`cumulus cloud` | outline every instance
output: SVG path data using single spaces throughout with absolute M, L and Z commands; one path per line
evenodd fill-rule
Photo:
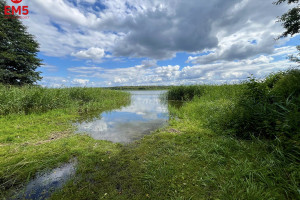
M 71 83 L 74 85 L 85 86 L 89 83 L 89 80 L 87 79 L 73 79 Z
M 94 82 L 93 82 L 88 79 L 73 78 L 68 76 L 68 77 L 50 76 L 45 76 L 39 83 L 40 85 L 44 87 L 61 88 L 73 86 L 80 87 L 90 86 L 94 86 Z
M 71 55 L 79 58 L 87 59 L 98 60 L 104 57 L 105 56 L 105 52 L 104 49 L 92 47 L 87 50 L 82 50 L 75 53 L 71 53 Z
M 288 60 L 283 60 L 274 62 L 274 57 L 286 51 L 286 48 L 277 48 L 274 54 L 267 56 L 262 55 L 254 58 L 235 61 L 225 61 L 216 63 L 200 64 L 182 67 L 175 65 L 160 66 L 158 65 L 147 68 L 144 68 L 143 65 L 138 65 L 131 67 L 125 68 L 107 69 L 95 66 L 93 67 L 73 67 L 68 69 L 71 73 L 78 77 L 91 79 L 94 78 L 103 81 L 93 84 L 100 86 L 129 85 L 172 85 L 191 84 L 234 83 L 246 80 L 252 73 L 255 77 L 262 78 L 271 72 L 288 69 L 288 68 L 296 66 L 296 63 L 289 62 Z
M 154 66 L 150 68 L 143 65 L 132 66 L 134 67 L 123 68 L 107 69 L 100 67 L 72 67 L 67 69 L 78 77 L 83 78 L 93 78 L 105 80 L 104 81 L 102 86 L 113 85 L 143 85 L 147 84 L 152 85 L 158 85 L 164 83 L 170 82 L 174 82 L 179 72 L 180 67 L 178 65 L 172 66 L 171 65 L 165 66 Z
M 196 57 L 190 56 L 187 61 L 195 64 L 199 63 L 203 64 L 210 63 L 217 61 L 224 60 L 229 61 L 246 59 L 255 56 L 262 54 L 272 54 L 274 51 L 274 46 L 277 42 L 273 39 L 276 37 L 276 34 L 268 33 L 263 32 L 261 35 L 257 35 L 255 42 L 250 39 L 254 37 L 248 37 L 243 34 L 226 37 L 222 39 L 219 44 L 218 48 L 213 52 L 207 55 L 197 56 Z
M 235 1 L 213 0 L 209 1 L 201 0 L 129 0 L 125 1 L 115 0 L 105 0 L 101 1 L 89 0 L 78 0 L 74 2 L 63 0 L 33 0 L 29 2 L 32 13 L 29 20 L 23 21 L 29 26 L 29 31 L 36 36 L 41 45 L 41 50 L 47 55 L 55 56 L 76 55 L 82 58 L 91 59 L 91 48 L 101 49 L 106 52 L 110 52 L 114 56 L 143 57 L 159 60 L 174 57 L 177 52 L 184 52 L 195 53 L 210 50 L 214 52 L 209 55 L 189 57 L 189 61 L 193 63 L 209 63 L 220 59 L 229 61 L 237 59 L 244 59 L 265 53 L 273 53 L 275 43 L 272 39 L 282 32 L 281 25 L 275 22 L 276 17 L 285 12 L 289 7 L 272 5 L 273 0 L 239 0 Z M 250 41 L 256 41 L 255 45 Z
M 30 5 L 30 18 L 23 21 L 28 27 L 28 31 L 34 35 L 40 44 L 40 49 L 43 55 L 49 56 L 64 57 L 72 56 L 81 59 L 86 59 L 91 66 L 68 67 L 68 78 L 56 77 L 45 77 L 47 81 L 55 87 L 63 85 L 73 86 L 146 85 L 178 85 L 183 84 L 220 83 L 244 80 L 251 74 L 262 77 L 273 71 L 284 69 L 294 64 L 285 59 L 286 55 L 297 53 L 295 47 L 279 47 L 283 42 L 274 40 L 283 30 L 280 23 L 276 23 L 276 17 L 281 15 L 289 9 L 287 5 L 276 6 L 271 3 L 275 0 L 236 0 L 232 1 L 216 0 L 123 0 L 43 0 L 22 1 Z M 119 66 L 123 62 L 118 62 L 118 67 L 109 69 L 105 65 L 101 66 L 98 61 L 110 59 L 115 62 L 122 60 L 128 61 L 128 57 L 143 60 L 140 64 L 130 67 Z M 160 66 L 157 61 L 173 58 L 180 52 L 184 52 L 188 54 L 187 64 L 180 66 L 173 62 L 169 65 Z M 48 65 L 43 67 L 48 71 L 56 69 Z
M 160 66 L 156 64 L 149 67 L 143 64 L 147 61 L 144 61 L 139 65 L 123 68 L 109 69 L 97 66 L 91 66 L 73 67 L 67 68 L 71 76 L 67 77 L 45 77 L 41 82 L 42 86 L 55 87 L 78 86 L 98 86 L 102 87 L 109 86 L 125 85 L 129 86 L 144 85 L 171 85 L 194 84 L 210 84 L 237 83 L 245 80 L 252 74 L 256 77 L 263 78 L 270 73 L 275 71 L 284 70 L 298 65 L 285 59 L 274 62 L 274 58 L 280 55 L 284 52 L 293 52 L 292 49 L 280 47 L 275 49 L 275 53 L 271 55 L 267 56 L 262 55 L 254 58 L 235 61 L 224 61 L 216 63 L 203 64 L 181 67 L 178 65 L 174 65 Z
M 67 86 L 68 82 L 69 82 L 69 78 L 63 77 L 49 76 L 45 76 L 47 77 L 42 77 L 44 78 L 40 81 L 40 85 L 44 87 L 51 87 L 58 88 Z

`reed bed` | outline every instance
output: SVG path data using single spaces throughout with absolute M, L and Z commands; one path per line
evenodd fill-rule
M 56 89 L 52 88 L 45 88 L 37 86 L 25 86 L 21 87 L 0 85 L 0 115 L 19 114 L 40 113 L 55 109 L 60 109 L 64 108 L 69 109 L 75 108 L 80 109 L 87 111 L 91 111 L 103 106 L 107 102 L 105 101 L 110 101 L 110 104 L 121 104 L 129 100 L 129 94 L 122 92 L 115 91 L 98 88 L 82 88 L 78 87 L 68 88 L 60 88 Z

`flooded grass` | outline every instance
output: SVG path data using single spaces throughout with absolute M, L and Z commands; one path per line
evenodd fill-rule
M 57 190 L 63 187 L 66 182 L 73 177 L 76 171 L 76 167 L 77 161 L 73 159 L 69 162 L 64 164 L 61 166 L 50 171 L 45 173 L 45 172 L 38 175 L 26 185 L 26 187 L 22 189 L 14 195 L 12 194 L 10 199 L 16 200 L 20 199 L 36 199 L 43 200 L 49 198 L 52 193 Z
M 98 142 L 87 136 L 83 135 L 75 135 L 72 121 L 79 119 L 86 112 L 90 111 L 98 112 L 98 116 L 101 112 L 116 109 L 130 102 L 129 93 L 113 91 L 95 88 L 69 89 L 55 89 L 33 88 L 27 87 L 23 88 L 11 87 L 1 88 L 1 103 L 0 108 L 6 108 L 7 112 L 0 111 L 5 115 L 0 115 L 0 198 L 5 198 L 9 192 L 18 188 L 36 176 L 36 172 L 44 172 L 60 166 L 75 157 L 81 162 L 81 157 L 85 156 L 99 144 L 103 144 L 97 147 L 97 152 L 115 151 L 115 145 L 108 142 Z M 40 109 L 38 102 L 43 99 L 46 94 L 52 97 L 49 100 L 58 96 L 50 95 L 53 91 L 59 94 L 69 94 L 69 98 L 73 91 L 84 94 L 90 97 L 96 97 L 86 102 L 76 101 L 70 104 L 65 104 L 64 107 L 54 107 L 47 111 Z M 31 108 L 31 112 L 24 112 L 27 108 L 21 100 L 31 97 L 34 98 L 36 91 L 43 91 L 41 96 L 36 97 L 36 103 Z M 11 101 L 17 103 L 15 105 L 5 98 L 12 98 Z M 65 103 L 65 98 L 60 100 Z M 82 95 L 81 99 L 86 98 Z M 53 103 L 49 102 L 50 106 Z
M 75 129 L 70 122 L 81 117 L 76 108 L 66 113 L 66 109 L 57 109 L 41 113 L 34 113 L 26 115 L 9 114 L 0 118 L 1 131 L 0 138 L 1 143 L 0 150 L 0 194 L 2 198 L 6 197 L 8 191 L 15 191 L 21 185 L 36 177 L 36 172 L 46 172 L 62 165 L 72 158 L 77 158 L 76 172 L 73 178 L 66 182 L 65 186 L 51 194 L 50 199 L 130 199 L 134 200 L 147 199 L 288 199 L 299 199 L 299 190 L 300 170 L 299 163 L 291 162 L 285 154 L 269 140 L 254 138 L 250 140 L 240 139 L 229 134 L 225 131 L 212 126 L 226 120 L 226 115 L 220 115 L 233 108 L 245 85 L 226 85 L 222 86 L 205 86 L 202 92 L 185 102 L 175 103 L 176 107 L 169 105 L 169 110 L 174 117 L 170 119 L 168 126 L 160 129 L 149 135 L 132 143 L 124 145 L 101 140 L 96 140 L 87 135 L 74 134 Z M 109 104 L 109 98 L 107 104 L 101 107 L 103 111 L 118 107 L 123 104 Z M 148 103 L 143 103 L 146 108 Z M 93 115 L 89 118 L 93 121 Z
M 155 132 L 132 144 L 124 146 L 119 146 L 119 151 L 106 153 L 106 157 L 98 158 L 96 154 L 91 152 L 91 157 L 84 157 L 85 161 L 79 164 L 80 171 L 78 172 L 76 181 L 70 183 L 60 192 L 54 194 L 51 199 L 137 199 L 221 199 L 299 199 L 298 189 L 299 179 L 299 164 L 295 162 L 289 162 L 279 149 L 274 148 L 274 144 L 267 140 L 262 140 L 255 138 L 251 140 L 242 140 L 227 134 L 221 134 L 211 129 L 207 124 L 213 120 L 221 120 L 216 116 L 227 109 L 241 93 L 244 85 L 211 86 L 201 97 L 185 103 L 180 107 L 170 107 L 171 112 L 179 118 L 170 120 L 169 126 Z

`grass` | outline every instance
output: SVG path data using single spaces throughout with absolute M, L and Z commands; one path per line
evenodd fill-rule
M 199 97 L 202 96 L 205 90 L 205 89 L 209 87 L 208 85 L 193 85 L 189 86 L 175 86 L 171 87 L 167 94 L 168 101 L 169 100 L 185 101 L 189 101 L 191 100 L 195 97 Z
M 90 163 L 80 165 L 75 179 L 71 182 L 60 192 L 55 194 L 51 199 L 171 199 L 293 199 L 297 197 L 296 185 L 291 184 L 286 178 L 290 174 L 280 170 L 284 169 L 278 161 L 274 154 L 270 153 L 267 145 L 258 141 L 254 142 L 240 141 L 234 138 L 217 136 L 208 130 L 200 130 L 191 123 L 183 121 L 171 125 L 172 129 L 163 130 L 145 138 L 139 143 L 123 148 L 119 151 L 112 154 L 102 156 L 95 160 L 96 156 L 92 153 L 89 157 L 85 157 L 83 163 Z M 176 133 L 170 131 L 176 128 Z
M 299 199 L 299 163 L 290 161 L 287 155 L 282 154 L 282 149 L 275 145 L 273 141 L 255 138 L 251 140 L 239 139 L 233 136 L 218 131 L 208 124 L 222 120 L 220 112 L 227 112 L 233 108 L 236 100 L 243 92 L 245 85 L 224 85 L 222 86 L 206 86 L 202 96 L 185 103 L 183 107 L 179 108 L 170 107 L 171 112 L 180 119 L 171 119 L 169 127 L 159 130 L 137 142 L 126 146 L 118 146 L 116 151 L 99 156 L 96 152 L 90 152 L 89 156 L 82 157 L 76 176 L 63 190 L 54 194 L 51 199 L 197 199 Z
M 87 136 L 74 134 L 74 129 L 71 122 L 78 120 L 92 118 L 99 115 L 101 112 L 119 108 L 120 106 L 128 104 L 129 100 L 129 94 L 121 92 L 107 90 L 96 88 L 77 88 L 51 89 L 35 87 L 9 87 L 1 86 L 1 98 L 0 133 L 0 197 L 3 198 L 9 191 L 14 189 L 31 178 L 35 176 L 36 172 L 53 168 L 69 160 L 73 157 L 79 157 L 87 154 L 96 144 L 101 144 L 98 149 L 106 151 L 117 145 L 107 142 L 96 141 Z M 33 103 L 28 106 L 28 102 Z
M 71 88 L 55 89 L 44 88 L 37 86 L 25 86 L 21 87 L 0 85 L 0 115 L 19 114 L 40 113 L 55 109 L 65 109 L 69 110 L 74 109 L 78 109 L 82 112 L 90 112 L 100 110 L 104 108 L 103 106 L 110 105 L 112 108 L 114 104 L 118 105 L 129 100 L 123 97 L 125 96 L 115 91 L 109 91 L 99 88 L 83 88 L 75 87 Z
M 222 124 L 227 123 L 229 114 L 234 111 L 238 104 L 239 98 L 247 88 L 246 84 L 241 85 L 199 86 L 201 92 L 184 103 L 182 107 L 169 107 L 171 114 L 177 117 L 170 120 L 169 126 L 153 133 L 134 143 L 127 145 L 114 144 L 109 142 L 94 140 L 87 136 L 71 134 L 73 130 L 69 122 L 79 117 L 78 112 L 65 113 L 58 109 L 42 113 L 26 115 L 11 114 L 1 118 L 1 130 L 7 130 L 5 136 L 1 137 L 1 152 L 0 175 L 2 183 L 6 181 L 15 181 L 5 183 L 3 189 L 8 189 L 29 179 L 35 172 L 56 166 L 67 161 L 72 157 L 76 157 L 78 161 L 77 171 L 73 179 L 68 182 L 63 189 L 54 193 L 50 199 L 186 199 L 300 199 L 299 193 L 300 167 L 298 162 L 285 152 L 279 141 L 255 137 L 244 139 L 237 137 L 229 131 L 222 128 Z M 56 133 L 60 133 L 56 139 L 51 140 Z

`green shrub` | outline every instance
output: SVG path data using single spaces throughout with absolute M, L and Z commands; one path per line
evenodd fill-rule
M 233 112 L 229 117 L 227 123 L 223 125 L 231 129 L 238 136 L 245 138 L 249 138 L 252 136 L 271 139 L 289 140 L 290 139 L 297 141 L 300 134 L 300 70 L 296 69 L 292 69 L 287 71 L 269 75 L 263 82 L 252 78 L 246 83 L 246 88 L 243 94 L 239 98 Z

